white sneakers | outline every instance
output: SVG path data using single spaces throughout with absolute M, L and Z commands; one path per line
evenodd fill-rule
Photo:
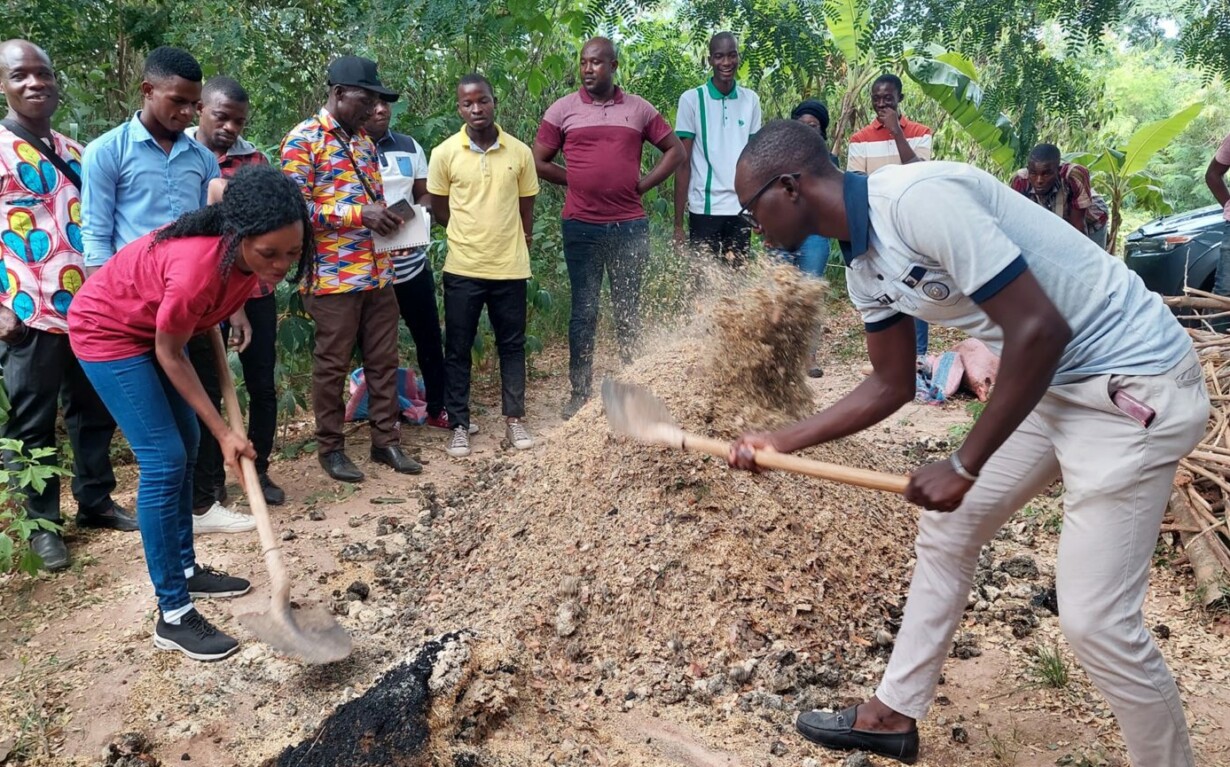
M 193 534 L 225 533 L 238 533 L 252 531 L 257 527 L 253 517 L 233 511 L 216 501 L 204 515 L 193 515 Z
M 452 437 L 446 451 L 449 456 L 460 458 L 469 456 L 471 453 L 470 443 L 468 430 L 464 427 L 460 426 L 455 426 L 452 430 Z
M 512 421 L 507 423 L 506 430 L 506 437 L 513 447 L 519 450 L 523 450 L 531 448 L 535 443 L 523 423 L 519 421 Z
M 452 436 L 445 452 L 452 457 L 461 458 L 471 455 L 470 434 L 474 431 L 472 427 L 469 433 L 463 427 L 457 426 L 452 429 Z M 534 441 L 523 423 L 519 421 L 507 422 L 505 435 L 508 442 L 515 448 L 519 450 L 525 450 L 533 447 Z

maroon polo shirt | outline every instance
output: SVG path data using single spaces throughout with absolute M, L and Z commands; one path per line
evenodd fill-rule
M 545 113 L 536 137 L 537 143 L 556 151 L 562 150 L 566 161 L 567 184 L 563 218 L 601 224 L 637 220 L 646 216 L 636 185 L 640 177 L 643 144 L 647 141 L 655 145 L 671 134 L 671 128 L 657 110 L 645 100 L 616 88 L 612 100 L 599 103 L 583 88 L 554 102 Z

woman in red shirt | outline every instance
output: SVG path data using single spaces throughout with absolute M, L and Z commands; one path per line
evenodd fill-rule
M 178 220 L 127 245 L 84 284 L 71 305 L 68 320 L 71 346 L 87 375 L 129 441 L 140 467 L 137 512 L 146 558 L 160 610 L 153 641 L 159 649 L 178 650 L 197 660 L 218 660 L 236 651 L 238 642 L 212 627 L 194 608 L 191 597 L 232 597 L 249 591 L 248 581 L 196 564 L 191 512 L 193 470 L 199 438 L 198 416 L 216 438 L 227 465 L 236 468 L 239 456 L 255 457 L 247 436 L 230 428 L 209 399 L 184 350 L 190 337 L 210 330 L 241 308 L 258 280 L 277 284 L 297 262 L 296 282 L 311 265 L 315 250 L 311 226 L 299 189 L 274 168 L 259 165 L 242 170 L 231 179 L 221 202 L 181 216 Z

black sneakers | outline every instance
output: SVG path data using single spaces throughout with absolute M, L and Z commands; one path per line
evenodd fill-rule
M 259 481 L 262 493 L 265 501 L 268 505 L 277 506 L 284 505 L 286 498 L 285 491 L 273 482 L 267 473 L 263 473 L 259 475 Z
M 182 652 L 190 658 L 200 661 L 215 661 L 220 660 L 234 653 L 239 648 L 239 643 L 231 637 L 219 631 L 194 609 L 183 616 L 178 624 L 168 624 L 160 615 L 157 622 L 154 638 L 155 647 L 162 650 L 173 650 Z
M 206 565 L 197 564 L 194 575 L 187 579 L 189 595 L 194 598 L 218 598 L 239 596 L 248 592 L 251 587 L 250 582 L 244 579 L 235 577 Z

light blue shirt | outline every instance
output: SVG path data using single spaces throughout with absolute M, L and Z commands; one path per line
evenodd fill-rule
M 84 246 L 84 262 L 87 267 L 101 266 L 126 244 L 178 218 L 181 214 L 199 209 L 206 204 L 209 180 L 219 176 L 218 160 L 207 148 L 183 134 L 178 135 L 168 155 L 141 122 L 139 111 L 131 120 L 112 129 L 88 145 L 82 157 L 82 223 Z

